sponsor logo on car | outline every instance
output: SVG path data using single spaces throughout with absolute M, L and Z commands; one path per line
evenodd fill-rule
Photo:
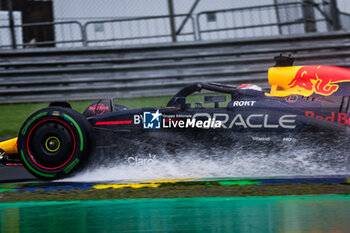
M 156 112 L 144 112 L 143 120 L 140 115 L 134 115 L 134 124 L 139 124 L 143 121 L 143 127 L 147 129 L 160 129 L 161 127 L 165 129 L 174 128 L 202 128 L 204 129 L 217 128 L 268 128 L 274 129 L 278 128 L 293 129 L 297 126 L 295 124 L 297 115 L 283 115 L 277 118 L 268 114 L 251 114 L 247 116 L 240 114 L 236 114 L 230 117 L 230 115 L 226 113 L 216 113 L 212 114 L 206 113 L 197 113 L 192 116 L 188 116 L 185 118 L 176 118 L 176 115 L 163 115 L 161 120 L 161 115 L 158 111 Z
M 350 120 L 349 116 L 345 113 L 341 113 L 331 112 L 330 115 L 324 116 L 326 115 L 316 115 L 316 113 L 312 111 L 306 111 L 305 114 L 306 117 L 308 117 L 325 120 L 337 123 L 341 125 L 350 125 Z
M 349 71 L 343 68 L 327 66 L 320 66 L 314 65 L 316 66 L 304 66 L 300 68 L 297 72 L 295 76 L 292 80 L 288 85 L 291 88 L 300 87 L 298 88 L 304 89 L 308 91 L 308 96 L 314 93 L 326 96 L 328 96 L 332 94 L 338 90 L 339 85 L 335 83 L 346 82 L 350 82 L 350 78 Z
M 96 115 L 101 115 L 105 113 L 107 111 L 109 111 L 109 106 L 105 106 L 104 104 L 96 104 L 92 106 L 90 106 L 88 110 L 91 111 Z
M 269 137 L 261 137 L 253 136 L 250 138 L 254 141 L 271 141 L 271 138 Z
M 144 120 L 143 125 L 144 129 L 160 129 L 161 127 L 161 118 L 162 114 L 161 114 L 158 109 L 157 111 L 148 112 L 144 112 L 143 117 Z
M 135 166 L 138 165 L 150 165 L 155 163 L 156 161 L 156 155 L 149 154 L 148 157 L 144 158 L 138 156 L 132 157 L 128 157 L 127 161 L 129 165 Z
M 244 128 L 278 128 L 293 129 L 296 127 L 295 123 L 297 115 L 283 115 L 278 118 L 277 120 L 274 116 L 274 118 L 275 119 L 271 120 L 271 116 L 268 114 L 251 114 L 247 116 L 244 116 L 240 114 L 236 114 L 230 121 L 228 114 L 223 114 L 219 113 L 221 114 L 214 114 L 214 118 L 219 119 L 219 117 L 223 118 L 225 118 L 221 120 L 223 124 L 222 125 L 223 129 L 224 128 L 243 127 Z
M 297 102 L 298 98 L 299 98 L 298 95 L 291 95 L 286 97 L 285 96 L 285 101 L 288 103 L 293 103 Z
M 283 139 L 283 142 L 297 142 L 297 139 L 296 138 L 288 137 L 283 137 L 282 141 Z
M 210 119 L 206 120 L 198 120 L 194 118 L 190 119 L 183 119 L 185 120 L 179 119 L 170 119 L 163 121 L 163 128 L 202 128 L 206 129 L 213 128 L 221 128 L 222 124 L 222 122 L 214 119 L 215 120 Z
M 233 103 L 233 107 L 243 107 L 250 106 L 254 106 L 254 105 L 256 101 L 234 101 Z

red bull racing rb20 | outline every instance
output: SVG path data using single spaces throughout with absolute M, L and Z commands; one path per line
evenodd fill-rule
M 238 156 L 242 156 L 246 153 L 267 154 L 277 153 L 287 155 L 295 150 L 311 151 L 316 159 L 333 160 L 337 163 L 348 163 L 347 156 L 349 150 L 347 141 L 350 122 L 350 70 L 338 67 L 318 65 L 306 66 L 292 66 L 293 58 L 280 56 L 276 58 L 276 65 L 268 70 L 269 89 L 263 89 L 251 84 L 246 84 L 239 87 L 215 83 L 194 83 L 186 86 L 177 92 L 169 101 L 166 107 L 134 109 L 128 109 L 124 106 L 116 105 L 112 99 L 98 100 L 87 108 L 83 114 L 76 112 L 65 102 L 54 102 L 48 107 L 35 112 L 25 121 L 16 138 L 0 143 L 2 163 L 6 165 L 21 164 L 34 176 L 48 180 L 63 178 L 71 175 L 85 167 L 111 161 L 125 165 L 145 164 L 156 159 L 182 159 L 187 155 L 196 153 L 206 158 L 220 159 L 223 155 L 231 155 L 233 160 Z

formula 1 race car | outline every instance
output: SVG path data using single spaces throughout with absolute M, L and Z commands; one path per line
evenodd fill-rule
M 225 150 L 234 153 L 238 148 L 250 151 L 259 150 L 285 150 L 285 145 L 313 147 L 315 151 L 326 141 L 337 147 L 341 153 L 347 153 L 345 140 L 350 119 L 350 69 L 328 66 L 292 66 L 293 58 L 280 56 L 276 58 L 276 66 L 269 69 L 267 78 L 272 88 L 264 90 L 251 84 L 238 87 L 214 83 L 194 83 L 185 87 L 170 99 L 166 107 L 156 108 L 131 109 L 115 104 L 112 99 L 99 100 L 91 105 L 81 114 L 74 110 L 65 102 L 52 102 L 49 107 L 40 110 L 31 115 L 24 123 L 17 138 L 0 143 L 2 163 L 6 165 L 21 164 L 32 174 L 42 179 L 56 179 L 68 176 L 91 163 L 100 163 L 109 160 L 112 155 L 117 163 L 136 164 L 146 164 L 155 159 L 155 155 L 164 154 L 180 159 L 185 153 L 185 147 L 210 156 L 214 154 L 220 156 L 219 150 Z M 337 142 L 334 137 L 343 138 Z M 301 139 L 294 135 L 302 135 Z M 205 94 L 196 95 L 201 91 Z

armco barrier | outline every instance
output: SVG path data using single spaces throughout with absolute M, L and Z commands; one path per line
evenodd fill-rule
M 102 97 L 124 97 L 172 95 L 178 89 L 189 83 L 203 81 L 235 84 L 244 83 L 256 83 L 263 86 L 267 86 L 267 69 L 274 64 L 273 57 L 280 53 L 291 54 L 296 58 L 296 65 L 306 64 L 324 64 L 341 66 L 345 67 L 349 66 L 350 52 L 350 33 L 339 32 L 335 33 L 322 33 L 281 37 L 269 37 L 250 39 L 172 43 L 117 47 L 93 47 L 62 49 L 43 49 L 39 48 L 31 49 L 0 51 L 0 103 L 39 102 L 45 101 L 94 99 Z

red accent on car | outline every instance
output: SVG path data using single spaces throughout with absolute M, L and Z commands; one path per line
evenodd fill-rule
M 296 74 L 292 81 L 288 84 L 291 88 L 298 87 L 305 90 L 314 92 L 317 94 L 326 95 L 330 95 L 337 91 L 339 87 L 338 83 L 345 82 L 350 82 L 350 73 L 348 69 L 339 67 L 329 66 L 323 66 L 313 65 L 311 66 L 304 66 L 299 69 Z
M 107 111 L 109 111 L 109 106 L 105 106 L 104 104 L 100 103 L 101 104 L 97 104 L 89 107 L 89 111 L 91 111 L 96 115 L 101 115 L 105 113 Z
M 298 99 L 299 97 L 296 95 L 292 95 L 285 97 L 285 101 L 289 103 L 295 103 Z
M 166 123 L 172 121 L 180 121 L 182 119 L 166 119 L 165 121 Z
M 242 89 L 250 87 L 251 87 L 255 84 L 243 84 L 239 86 L 238 89 Z
M 95 125 L 111 125 L 126 124 L 130 124 L 132 123 L 131 119 L 130 121 L 108 121 L 100 122 L 96 122 Z
M 9 166 L 23 166 L 23 164 L 19 163 L 7 163 L 4 165 Z

